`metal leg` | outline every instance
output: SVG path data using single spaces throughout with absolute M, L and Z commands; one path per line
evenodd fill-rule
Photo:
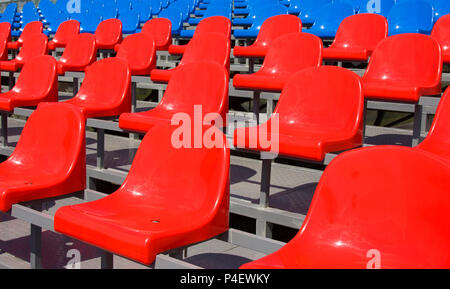
M 42 231 L 41 227 L 31 224 L 31 231 L 30 238 L 31 242 L 30 247 L 30 265 L 31 269 L 40 269 L 42 268 L 41 259 L 41 239 Z
M 256 235 L 261 236 L 268 238 L 272 238 L 272 236 L 273 224 L 268 223 L 266 220 L 261 219 L 257 219 L 256 224 Z
M 163 97 L 164 93 L 164 91 L 163 90 L 158 90 L 158 100 L 160 103 Z
M 132 100 L 131 107 L 131 111 L 132 113 L 136 112 L 137 102 L 136 96 L 137 90 L 137 84 L 136 82 L 132 82 L 131 85 L 131 96 Z M 140 137 L 139 136 L 138 134 L 130 133 L 129 136 L 130 139 L 136 140 Z
M 104 152 L 105 154 L 104 147 L 104 141 L 105 143 L 104 134 L 104 129 L 97 128 L 97 168 L 99 169 L 103 169 L 104 167 Z
M 365 142 L 365 138 L 367 122 L 367 112 L 368 102 L 365 98 L 364 102 L 363 115 L 363 122 L 362 139 L 362 144 L 366 143 Z
M 2 141 L 2 145 L 3 147 L 7 147 L 8 145 L 8 113 L 6 112 L 2 112 L 1 115 L 1 127 Z
M 113 254 L 109 252 L 103 251 L 102 250 L 101 257 L 101 269 L 113 269 Z
M 259 91 L 255 91 L 253 95 L 253 110 L 254 116 L 257 122 L 257 124 L 259 124 L 259 120 L 260 106 L 260 93 Z
M 185 251 L 183 247 L 179 248 L 178 248 L 170 250 L 168 255 L 171 257 L 182 260 L 184 255 L 184 253 Z
M 422 125 L 423 106 L 419 104 L 415 104 L 414 123 L 413 132 L 412 145 L 413 147 L 417 146 L 420 142 L 420 137 Z
M 261 182 L 260 195 L 260 199 L 259 203 L 261 207 L 267 207 L 269 206 L 269 202 L 271 171 L 272 159 L 263 159 L 262 162 Z
M 273 109 L 274 103 L 273 99 L 267 99 L 266 111 L 267 115 L 267 119 L 269 119 L 273 113 Z
M 74 77 L 73 80 L 73 96 L 75 96 L 78 92 L 79 83 L 79 79 L 76 77 Z
M 9 90 L 10 90 L 14 87 L 15 83 L 14 72 L 9 72 Z

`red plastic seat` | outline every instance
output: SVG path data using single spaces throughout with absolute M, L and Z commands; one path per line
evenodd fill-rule
M 122 40 L 122 22 L 118 19 L 112 18 L 114 19 L 108 19 L 101 22 L 98 26 L 95 32 L 95 37 L 96 41 L 97 49 L 113 50 L 116 44 L 120 43 Z
M 330 47 L 324 49 L 323 54 L 324 59 L 329 60 L 365 61 L 370 57 L 378 43 L 387 37 L 388 33 L 388 24 L 386 18 L 382 15 L 367 13 L 346 17 L 341 23 L 335 38 Z
M 31 35 L 37 34 L 41 34 L 43 31 L 43 26 L 42 22 L 38 21 L 32 21 L 27 24 L 24 28 L 20 36 L 17 41 L 8 43 L 8 49 L 14 49 L 16 50 L 23 46 L 25 39 Z
M 285 34 L 298 32 L 302 32 L 302 24 L 300 18 L 296 16 L 292 15 L 276 15 L 278 16 L 273 16 L 264 21 L 261 27 L 257 37 L 255 41 L 252 45 L 248 46 L 235 46 L 233 51 L 234 57 L 258 57 L 263 58 L 266 54 L 269 47 L 274 40 L 278 37 Z
M 71 40 L 72 39 L 80 33 L 80 23 L 76 20 L 68 20 L 63 22 L 59 25 L 59 26 L 53 38 L 48 44 L 48 49 L 50 50 L 54 50 L 57 48 L 64 48 Z
M 7 42 L 11 42 L 11 24 L 8 22 L 0 22 L 0 34 L 4 34 L 7 35 Z
M 244 265 L 240 268 L 357 268 L 361 269 L 372 268 L 450 268 L 450 230 L 447 225 L 450 221 L 450 190 L 450 166 L 429 153 L 410 148 L 398 146 L 377 146 L 346 152 L 334 159 L 326 169 L 315 192 L 308 214 L 298 234 L 286 245 L 279 250 L 263 258 Z
M 421 95 L 440 95 L 441 89 L 442 60 L 440 47 L 437 41 L 428 36 L 420 34 L 401 34 L 386 38 L 377 47 L 373 53 L 366 71 L 362 79 L 365 97 L 369 99 L 389 100 L 407 102 L 418 102 Z
M 73 37 L 67 45 L 62 55 L 58 61 L 58 74 L 63 75 L 67 71 L 84 71 L 85 68 L 91 64 L 96 61 L 97 56 L 96 41 L 94 35 L 86 33 L 82 33 Z
M 274 112 L 279 116 L 279 126 L 272 129 L 272 118 L 267 122 L 258 126 L 258 133 L 250 133 L 249 127 L 236 129 L 234 133 L 234 143 L 236 147 L 260 151 L 269 151 L 287 156 L 318 161 L 323 161 L 326 153 L 342 151 L 362 145 L 362 133 L 364 100 L 360 80 L 356 74 L 343 68 L 330 66 L 324 66 L 305 69 L 294 74 L 286 84 L 282 92 Z M 272 144 L 269 148 L 261 142 L 265 140 L 271 140 Z M 274 138 L 274 134 L 278 134 L 278 141 Z
M 311 67 L 319 67 L 322 63 L 322 53 L 323 45 L 321 39 L 314 35 L 306 33 L 291 33 L 279 37 L 272 42 L 262 65 L 258 71 L 252 74 L 239 74 L 234 77 L 233 84 L 236 88 L 273 91 L 281 91 L 288 80 L 294 73 L 303 69 Z
M 24 66 L 14 87 L 10 91 L 0 94 L 0 110 L 7 111 L 13 111 L 14 107 L 32 106 L 36 106 L 41 102 L 49 102 L 58 101 L 58 87 L 57 68 L 56 60 L 52 57 L 48 55 L 44 55 L 29 60 Z
M 149 20 L 145 23 L 142 29 L 142 33 L 146 33 L 150 34 L 153 38 L 156 44 L 156 48 L 159 52 L 160 50 L 167 51 L 169 47 L 172 43 L 172 25 L 170 20 L 166 18 L 157 18 Z
M 110 195 L 99 200 L 78 205 L 62 207 L 55 213 L 54 226 L 56 231 L 112 252 L 145 264 L 152 264 L 159 253 L 182 246 L 206 240 L 224 232 L 228 229 L 229 199 L 229 150 L 225 144 L 227 140 L 221 132 L 216 131 L 222 146 L 209 149 L 205 148 L 174 148 L 171 142 L 172 136 L 177 126 L 161 125 L 149 131 L 141 143 L 126 180 L 118 190 Z
M 212 17 L 208 17 L 200 21 L 196 27 L 193 38 L 194 37 L 199 34 L 203 33 L 214 32 L 221 33 L 230 38 L 231 36 L 231 21 L 227 18 L 223 16 L 214 16 Z M 168 49 L 170 54 L 177 55 L 184 54 L 186 48 L 188 44 L 184 45 L 170 45 Z
M 170 79 L 172 74 L 184 65 L 201 61 L 217 63 L 229 70 L 230 52 L 230 39 L 224 35 L 219 33 L 202 33 L 192 39 L 183 56 L 178 66 L 172 69 L 167 70 L 155 69 L 151 72 L 151 80 L 157 82 L 168 82 Z
M 8 51 L 7 47 L 8 39 L 8 35 L 0 32 L 0 61 L 4 61 L 8 60 Z
M 447 14 L 438 19 L 434 25 L 432 30 L 431 37 L 437 40 L 441 46 L 442 51 L 443 61 L 446 64 L 450 64 L 450 35 L 449 37 L 450 31 L 450 14 Z
M 98 61 L 85 69 L 85 77 L 77 94 L 72 98 L 64 102 L 76 105 L 83 112 L 86 118 L 103 117 L 117 116 L 122 113 L 131 111 L 131 75 L 126 60 L 115 58 L 106 58 Z
M 45 55 L 47 54 L 47 42 L 48 44 L 47 36 L 41 33 L 42 34 L 34 34 L 27 37 L 23 45 L 15 59 L 8 61 L 0 61 L 0 70 L 15 71 L 21 68 L 26 62 L 35 57 Z
M 450 89 L 447 88 L 441 99 L 436 112 L 433 123 L 427 137 L 417 147 L 417 148 L 431 152 L 435 154 L 443 157 L 450 161 Z
M 37 110 L 32 113 L 26 123 L 16 147 L 13 153 L 7 160 L 0 164 L 0 211 L 6 212 L 10 210 L 12 205 L 21 202 L 58 196 L 84 190 L 86 182 L 86 170 L 85 161 L 86 157 L 85 136 L 85 121 L 83 115 L 72 105 L 58 103 L 46 103 L 38 106 Z
M 201 106 L 202 119 L 207 113 L 216 113 L 221 115 L 223 122 L 225 122 L 228 109 L 228 87 L 229 75 L 225 68 L 218 64 L 206 62 L 198 62 L 184 65 L 175 71 L 168 85 L 162 100 L 154 109 L 148 111 L 136 113 L 126 113 L 121 115 L 119 119 L 119 127 L 126 130 L 142 132 L 144 133 L 157 124 L 162 123 L 170 125 L 172 117 L 177 113 L 185 113 L 193 117 L 195 105 Z
M 116 45 L 115 49 L 117 53 L 116 57 L 126 60 L 128 62 L 130 69 L 132 75 L 150 75 L 150 73 L 156 66 L 156 47 L 155 42 L 150 34 L 141 33 L 137 33 L 126 37 L 120 45 Z

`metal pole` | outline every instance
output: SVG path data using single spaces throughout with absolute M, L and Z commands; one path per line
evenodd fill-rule
M 413 147 L 417 146 L 420 142 L 421 130 L 422 126 L 423 108 L 423 106 L 419 104 L 415 104 L 414 123 L 413 129 L 412 146 Z
M 7 147 L 8 145 L 8 113 L 6 112 L 2 112 L 1 115 L 1 127 L 2 141 L 2 145 L 3 147 Z
M 103 251 L 102 249 L 101 258 L 101 269 L 113 269 L 113 254 L 109 252 Z
M 104 167 L 104 152 L 105 154 L 104 147 L 105 138 L 104 135 L 104 129 L 98 128 L 97 131 L 97 168 L 99 169 L 103 169 Z

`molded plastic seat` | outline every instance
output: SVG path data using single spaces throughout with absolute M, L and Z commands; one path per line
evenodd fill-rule
M 333 0 L 299 0 L 292 2 L 288 10 L 290 14 L 298 14 L 301 20 L 304 25 L 311 25 L 315 23 L 317 12 L 318 14 L 324 5 L 330 4 Z
M 7 42 L 11 42 L 11 24 L 8 22 L 0 22 L 0 34 L 5 34 L 7 37 Z M 0 21 L 2 21 L 1 19 L 0 17 Z
M 450 2 L 448 1 L 436 1 L 434 7 L 433 5 L 434 11 L 434 20 L 435 22 L 443 16 L 450 14 Z
M 95 37 L 97 49 L 104 49 L 113 50 L 115 45 L 122 41 L 122 22 L 118 19 L 108 19 L 101 22 L 98 26 L 95 32 Z
M 292 15 L 279 15 L 277 16 L 273 16 L 265 20 L 260 29 L 257 37 L 255 41 L 252 45 L 248 46 L 235 46 L 233 52 L 234 56 L 239 57 L 263 57 L 266 55 L 268 48 L 273 41 L 278 37 L 285 34 L 293 33 L 297 32 L 301 32 L 302 28 L 301 20 L 297 17 Z
M 171 21 L 171 31 L 172 35 L 178 35 L 182 29 L 183 27 L 183 18 L 182 20 L 183 15 L 180 9 L 176 8 L 172 8 L 174 9 L 166 9 L 161 12 L 158 16 L 160 18 L 165 18 Z
M 389 13 L 394 5 L 395 5 L 396 0 L 380 0 L 376 1 L 370 0 L 361 0 L 361 2 L 359 8 L 359 14 L 366 13 L 378 14 L 388 18 Z
M 324 49 L 323 54 L 323 59 L 363 61 L 367 61 L 378 43 L 387 37 L 388 31 L 388 24 L 386 18 L 380 15 L 364 13 L 366 14 L 359 14 L 348 17 L 343 20 L 340 25 L 333 43 L 332 43 L 330 47 Z
M 322 51 L 323 45 L 321 39 L 314 35 L 300 32 L 301 33 L 292 33 L 281 36 L 275 39 L 270 46 L 261 68 L 256 72 L 252 74 L 237 74 L 233 80 L 233 85 L 237 88 L 270 91 L 281 91 L 288 80 L 293 74 L 303 69 L 311 67 L 319 67 L 322 63 Z
M 159 253 L 182 246 L 195 243 L 209 239 L 226 231 L 229 224 L 229 150 L 226 145 L 227 139 L 220 131 L 216 131 L 222 146 L 210 148 L 174 148 L 170 140 L 177 127 L 168 125 L 161 125 L 149 131 L 142 141 L 135 157 L 128 176 L 120 188 L 110 195 L 99 200 L 78 205 L 62 207 L 55 214 L 54 225 L 56 231 L 142 263 L 151 264 Z
M 156 47 L 155 42 L 150 34 L 141 33 L 137 33 L 126 37 L 120 45 L 116 45 L 115 49 L 117 53 L 116 57 L 123 59 L 127 61 L 132 75 L 150 75 L 150 73 L 156 66 Z
M 195 30 L 194 36 L 203 33 L 214 32 L 223 34 L 229 38 L 231 37 L 231 22 L 228 18 L 221 16 L 215 16 L 209 17 L 204 19 L 200 21 Z M 170 45 L 168 49 L 170 54 L 183 54 L 188 44 L 184 45 Z
M 247 29 L 239 29 L 233 30 L 233 35 L 237 38 L 250 38 L 257 37 L 259 33 L 261 27 L 265 20 L 273 16 L 279 15 L 288 14 L 287 8 L 279 3 L 275 5 L 270 5 L 258 7 L 258 9 L 254 9 L 255 13 L 252 17 L 248 17 L 248 25 L 252 25 Z M 236 22 L 241 19 L 236 19 L 232 20 L 234 25 L 241 25 Z
M 127 61 L 115 57 L 111 58 L 106 58 L 98 61 L 85 69 L 85 77 L 77 94 L 72 98 L 64 102 L 78 106 L 84 114 L 86 118 L 101 117 L 108 117 L 120 115 L 122 113 L 131 111 L 131 76 Z
M 155 41 L 156 47 L 158 51 L 162 50 L 167 51 L 169 47 L 172 43 L 172 25 L 170 20 L 166 18 L 158 18 L 149 20 L 145 23 L 142 29 L 142 33 L 146 33 L 151 35 Z
M 206 10 L 202 18 L 190 18 L 188 22 L 191 25 L 197 25 L 202 21 L 207 18 L 212 17 L 221 16 L 231 20 L 232 16 L 232 11 L 231 7 L 221 6 L 216 6 Z M 192 37 L 193 31 L 194 30 L 183 30 L 179 33 L 181 37 Z
M 425 140 L 420 143 L 417 148 L 428 151 L 437 155 L 441 156 L 445 158 L 450 162 L 450 97 L 450 89 L 447 88 L 440 101 L 434 119 L 433 123 Z
M 70 105 L 57 103 L 46 103 L 38 106 L 28 119 L 13 153 L 8 159 L 0 164 L 0 211 L 6 212 L 10 210 L 12 205 L 17 203 L 63 195 L 84 190 L 86 182 L 86 168 L 85 121 L 82 114 L 74 107 Z
M 43 24 L 39 21 L 35 21 L 31 22 L 26 25 L 17 41 L 8 43 L 8 49 L 17 49 L 24 45 L 25 39 L 31 35 L 40 34 L 43 32 Z
M 151 80 L 157 82 L 168 82 L 172 74 L 184 65 L 201 61 L 217 63 L 221 65 L 229 71 L 230 47 L 230 39 L 225 35 L 218 33 L 202 33 L 192 39 L 185 52 L 178 66 L 172 69 L 167 70 L 155 69 L 151 72 Z
M 68 20 L 61 23 L 58 28 L 55 35 L 52 40 L 48 42 L 48 49 L 51 50 L 55 50 L 55 48 L 64 48 L 73 38 L 79 34 L 80 30 L 80 23 L 76 20 Z
M 373 53 L 366 71 L 362 79 L 365 97 L 371 99 L 376 99 L 418 103 L 421 95 L 440 95 L 441 91 L 441 82 L 442 64 L 441 49 L 437 41 L 428 36 L 420 34 L 403 34 L 389 37 L 379 44 Z
M 8 60 L 8 51 L 7 47 L 8 39 L 8 35 L 0 32 L 0 61 L 4 61 Z
M 58 84 L 56 68 L 57 67 L 56 60 L 52 57 L 48 55 L 44 55 L 29 60 L 24 66 L 14 87 L 10 91 L 0 94 L 0 110 L 7 111 L 13 111 L 14 107 L 32 106 L 36 106 L 41 102 L 58 101 Z
M 22 67 L 26 62 L 35 57 L 45 55 L 47 52 L 47 45 L 48 41 L 46 35 L 42 34 L 35 34 L 27 36 L 26 40 L 23 45 L 15 59 L 8 61 L 0 61 L 0 70 L 16 71 Z
M 58 74 L 63 75 L 67 71 L 84 71 L 85 68 L 91 64 L 96 61 L 97 55 L 96 42 L 96 38 L 91 34 L 87 33 L 83 33 L 74 37 L 67 45 L 62 55 L 58 61 Z
M 394 35 L 408 33 L 419 33 L 430 34 L 433 26 L 433 8 L 430 4 L 420 0 L 404 0 L 394 5 L 390 12 L 388 17 L 389 29 L 389 36 Z
M 434 25 L 431 35 L 431 37 L 437 40 L 441 46 L 443 62 L 447 64 L 450 64 L 450 15 L 445 15 L 440 18 Z
M 228 109 L 228 87 L 229 75 L 226 69 L 221 65 L 215 63 L 205 62 L 198 62 L 184 65 L 174 72 L 170 80 L 162 100 L 155 109 L 138 113 L 130 113 L 122 114 L 119 119 L 119 127 L 131 131 L 146 132 L 155 125 L 163 123 L 170 126 L 172 117 L 177 113 L 185 113 L 193 117 L 195 105 L 201 105 L 202 113 L 202 117 L 209 113 L 219 113 L 225 122 Z
M 274 253 L 240 267 L 245 269 L 254 268 L 356 268 L 361 269 L 376 268 L 377 254 L 379 267 L 384 269 L 393 268 L 399 269 L 412 268 L 450 268 L 449 248 L 450 240 L 450 230 L 446 224 L 450 221 L 449 211 L 450 207 L 450 166 L 430 153 L 400 146 L 376 146 L 347 152 L 340 155 L 330 163 L 321 177 L 304 223 L 294 239 Z
M 119 15 L 118 20 L 119 18 L 122 23 L 122 32 L 125 34 L 131 34 L 136 33 L 136 31 L 139 27 L 140 22 L 138 13 L 137 13 L 133 10 L 129 10 L 127 11 L 119 11 Z
M 362 145 L 362 133 L 364 100 L 360 80 L 356 74 L 343 68 L 330 66 L 323 66 L 304 69 L 294 74 L 285 85 L 274 112 L 279 116 L 279 126 L 277 130 L 272 130 L 273 117 L 267 122 L 259 126 L 257 134 L 250 133 L 249 127 L 236 129 L 234 133 L 234 143 L 236 147 L 260 151 L 269 151 L 293 157 L 318 161 L 323 161 L 326 153 L 341 151 L 357 147 Z M 261 140 L 271 140 L 272 144 L 269 148 L 263 144 Z M 278 140 L 274 139 L 274 134 L 278 134 Z

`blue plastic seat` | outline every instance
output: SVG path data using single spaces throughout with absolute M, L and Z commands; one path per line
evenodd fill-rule
M 380 0 L 376 1 L 370 0 L 361 0 L 360 6 L 359 9 L 359 13 L 372 13 L 382 15 L 386 17 L 388 16 L 392 8 L 395 4 L 395 0 Z
M 160 18 L 166 18 L 170 20 L 172 24 L 172 34 L 177 35 L 179 35 L 182 29 L 182 13 L 179 8 L 175 8 L 171 9 L 166 9 L 161 12 L 158 16 Z
M 162 1 L 158 0 L 151 0 L 149 1 L 152 9 L 152 15 L 158 15 L 162 9 Z
M 289 8 L 289 14 L 294 14 L 298 15 L 301 19 L 303 25 L 311 25 L 314 23 L 316 15 L 321 9 L 325 5 L 329 4 L 333 1 L 331 0 L 292 0 L 291 6 Z
M 216 16 L 223 16 L 231 20 L 232 14 L 231 8 L 227 6 L 213 6 L 213 7 L 209 9 L 205 12 L 203 17 L 199 18 L 193 18 L 189 19 L 188 23 L 191 25 L 198 25 L 200 21 L 206 18 Z M 194 34 L 189 32 L 187 33 L 183 33 L 186 31 L 186 32 L 191 30 L 189 30 L 183 30 L 180 35 L 183 36 L 189 35 L 193 35 Z M 193 36 L 189 36 L 187 37 L 191 37 Z
M 388 17 L 389 31 L 389 36 L 405 33 L 417 33 L 430 34 L 433 26 L 433 7 L 428 3 L 421 0 L 403 0 L 392 7 Z
M 119 9 L 119 15 L 118 19 L 122 21 L 122 32 L 125 34 L 131 34 L 136 33 L 140 23 L 139 16 L 135 11 L 131 10 L 124 10 L 120 11 Z
M 336 1 L 322 7 L 320 11 L 317 15 L 316 19 L 312 27 L 308 29 L 303 29 L 303 32 L 311 33 L 321 38 L 326 39 L 331 39 L 335 37 L 340 24 L 347 17 L 355 14 L 355 10 L 348 2 L 342 1 Z
M 447 14 L 450 14 L 450 1 L 442 0 L 441 1 L 437 1 L 435 6 L 434 7 L 434 20 L 435 22 L 441 17 Z
M 278 15 L 288 14 L 287 8 L 281 5 L 274 6 L 271 5 L 267 6 L 262 6 L 255 10 L 255 14 L 253 20 L 253 24 L 247 29 L 237 29 L 233 31 L 234 36 L 238 38 L 255 38 L 258 34 L 261 26 L 267 18 Z

